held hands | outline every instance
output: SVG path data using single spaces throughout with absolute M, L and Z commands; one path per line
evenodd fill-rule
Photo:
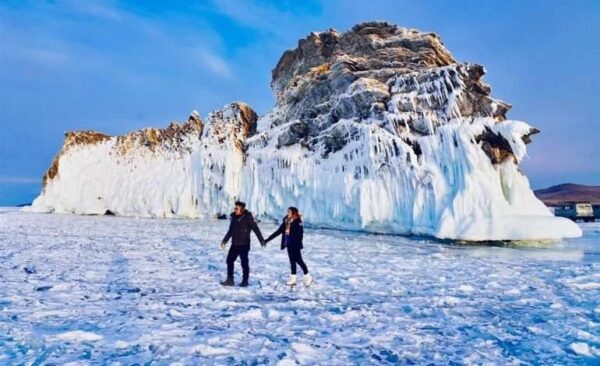
M 220 244 L 220 250 L 223 251 L 226 249 L 226 242 L 222 241 Z M 261 247 L 265 248 L 267 244 L 267 241 L 263 240 L 261 240 L 260 243 Z

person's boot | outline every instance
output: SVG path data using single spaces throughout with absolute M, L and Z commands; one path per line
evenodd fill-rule
M 234 284 L 233 277 L 228 276 L 226 280 L 219 283 L 223 286 L 233 286 Z
M 308 273 L 306 274 L 305 274 L 303 278 L 303 282 L 306 287 L 308 287 L 313 283 L 313 279 L 311 275 Z
M 297 283 L 297 275 L 291 274 L 293 275 L 290 275 L 288 282 L 287 280 L 287 285 L 292 286 L 296 285 Z
M 239 286 L 242 287 L 246 287 L 248 286 L 249 272 L 249 268 L 245 269 L 243 269 L 243 277 L 242 282 L 240 282 Z

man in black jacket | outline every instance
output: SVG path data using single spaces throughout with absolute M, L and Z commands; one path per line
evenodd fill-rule
M 252 213 L 246 210 L 244 202 L 236 201 L 234 211 L 230 216 L 231 221 L 227 232 L 221 243 L 221 249 L 223 250 L 228 240 L 232 238 L 232 244 L 229 250 L 226 262 L 227 264 L 227 279 L 220 284 L 224 286 L 233 286 L 233 279 L 234 263 L 239 255 L 243 271 L 243 279 L 239 286 L 244 287 L 248 286 L 249 268 L 248 259 L 248 255 L 250 248 L 250 232 L 253 231 L 259 240 L 263 248 L 266 244 L 261 232 L 252 215 Z

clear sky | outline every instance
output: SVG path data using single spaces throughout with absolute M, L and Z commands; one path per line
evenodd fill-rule
M 246 101 L 261 115 L 275 104 L 270 88 L 270 72 L 283 52 L 309 33 L 330 28 L 345 30 L 362 21 L 385 20 L 407 27 L 437 32 L 458 61 L 482 63 L 488 71 L 485 79 L 492 87 L 493 96 L 513 104 L 508 118 L 527 121 L 543 131 L 535 137 L 523 166 L 535 189 L 564 182 L 600 185 L 600 120 L 597 112 L 600 105 L 600 1 L 520 1 L 420 1 L 291 1 L 222 0 L 210 1 L 0 1 L 0 205 L 30 202 L 41 189 L 41 178 L 62 143 L 64 130 L 93 129 L 115 134 L 150 126 L 161 127 L 172 121 L 182 121 L 196 108 L 204 118 L 208 112 L 235 100 Z

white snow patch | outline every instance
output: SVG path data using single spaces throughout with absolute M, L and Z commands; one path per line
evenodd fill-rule
M 279 360 L 276 365 L 279 366 L 293 366 L 297 365 L 296 361 L 290 358 L 286 358 Z
M 452 296 L 442 296 L 434 299 L 434 304 L 437 306 L 454 306 L 458 305 L 461 301 L 460 298 Z
M 473 286 L 469 285 L 462 285 L 457 289 L 462 292 L 469 293 L 473 292 L 475 290 Z
M 114 347 L 118 349 L 124 349 L 129 347 L 129 343 L 125 341 L 119 340 L 115 342 Z
M 572 283 L 568 285 L 571 286 L 579 290 L 595 290 L 600 289 L 600 283 L 596 282 L 589 282 L 585 283 Z
M 102 340 L 103 336 L 92 332 L 88 332 L 80 330 L 74 330 L 76 331 L 71 331 L 59 334 L 49 337 L 49 338 L 58 340 L 62 341 L 78 343 L 81 342 L 94 342 Z
M 595 347 L 591 346 L 587 343 L 583 342 L 575 342 L 570 345 L 571 350 L 577 354 L 590 357 L 596 356 L 600 356 L 600 350 L 596 349 Z
M 304 343 L 295 342 L 291 344 L 291 348 L 294 353 L 294 355 L 298 361 L 302 364 L 308 363 L 308 362 L 317 360 L 319 357 L 319 352 L 309 345 Z
M 175 309 L 171 309 L 167 312 L 173 317 L 183 317 L 184 315 L 183 313 Z
M 231 352 L 230 350 L 226 348 L 214 347 L 206 345 L 199 345 L 194 348 L 194 351 L 204 357 L 212 357 L 226 355 Z

